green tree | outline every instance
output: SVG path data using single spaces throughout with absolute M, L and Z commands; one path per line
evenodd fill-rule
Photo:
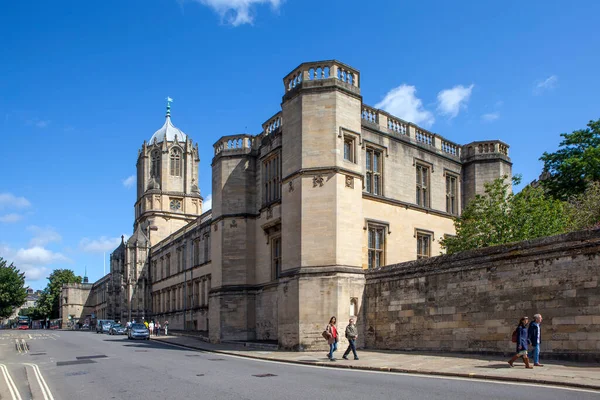
M 57 269 L 52 272 L 48 279 L 49 281 L 46 287 L 42 292 L 37 302 L 38 313 L 42 316 L 54 319 L 59 317 L 60 299 L 63 284 L 76 283 L 82 283 L 82 277 L 76 275 L 71 269 Z
M 456 236 L 449 236 L 441 241 L 442 248 L 445 248 L 448 254 L 471 249 L 491 246 L 563 233 L 565 233 L 569 218 L 565 212 L 565 203 L 548 197 L 542 188 L 527 187 L 517 194 L 512 194 L 507 175 L 485 185 L 485 194 L 476 196 L 467 206 L 460 217 L 455 219 Z M 513 177 L 514 184 L 519 184 L 520 177 Z
M 600 181 L 592 181 L 582 194 L 573 197 L 568 201 L 567 210 L 569 217 L 569 226 L 570 230 L 578 230 L 596 228 L 600 228 Z
M 540 182 L 552 197 L 565 201 L 574 196 L 582 194 L 591 181 L 600 181 L 600 119 L 597 120 L 588 122 L 586 129 L 577 130 L 569 134 L 562 133 L 563 140 L 555 153 L 545 153 L 540 158 L 544 163 L 544 172 L 548 175 Z
M 7 261 L 0 257 L 0 318 L 8 318 L 13 312 L 15 308 L 23 305 L 26 299 L 27 294 L 25 286 L 25 274 L 21 272 L 12 263 L 7 266 Z

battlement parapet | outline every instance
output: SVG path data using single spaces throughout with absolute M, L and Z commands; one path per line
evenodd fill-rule
M 282 112 L 280 111 L 270 118 L 264 123 L 262 125 L 263 131 L 263 135 L 270 135 L 275 133 L 281 130 L 282 128 L 283 123 L 282 116 Z
M 463 162 L 468 162 L 478 160 L 501 158 L 509 160 L 509 145 L 499 140 L 491 140 L 487 141 L 480 141 L 472 142 L 463 146 L 462 145 Z
M 246 154 L 251 152 L 255 139 L 255 137 L 249 134 L 241 134 L 237 135 L 231 135 L 222 137 L 213 145 L 214 149 L 214 155 L 216 156 L 225 154 L 229 155 Z
M 461 146 L 444 138 L 437 134 L 428 131 L 412 123 L 403 120 L 390 114 L 385 111 L 363 104 L 361 115 L 362 123 L 365 127 L 381 131 L 390 135 L 404 138 L 417 144 L 418 145 L 432 148 L 443 154 L 457 159 L 461 157 Z
M 359 71 L 351 67 L 336 60 L 329 60 L 325 61 L 311 62 L 303 63 L 286 76 L 283 80 L 285 93 L 285 97 L 289 94 L 294 92 L 299 88 L 305 88 L 329 86 L 339 86 L 357 94 L 360 94 L 360 75 Z

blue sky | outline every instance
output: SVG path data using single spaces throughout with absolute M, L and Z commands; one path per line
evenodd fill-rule
M 360 70 L 364 103 L 377 105 L 459 143 L 498 138 L 510 144 L 514 172 L 522 174 L 526 183 L 539 176 L 541 153 L 556 150 L 561 133 L 583 128 L 590 119 L 600 118 L 600 52 L 599 3 L 590 1 L 468 2 L 347 1 L 253 0 L 178 0 L 75 2 L 9 2 L 3 5 L 0 20 L 3 49 L 0 65 L 0 135 L 4 150 L 0 162 L 4 174 L 0 183 L 0 254 L 27 272 L 28 281 L 35 289 L 45 287 L 45 278 L 53 268 L 70 268 L 83 275 L 85 266 L 92 282 L 103 275 L 103 252 L 110 253 L 123 235 L 132 234 L 135 188 L 125 183 L 134 174 L 138 148 L 164 123 L 165 97 L 173 97 L 173 123 L 200 144 L 200 184 L 203 197 L 210 197 L 212 145 L 220 136 L 243 132 L 260 133 L 261 124 L 280 109 L 284 76 L 302 62 L 336 58 Z

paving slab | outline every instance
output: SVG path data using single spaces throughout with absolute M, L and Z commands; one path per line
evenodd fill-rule
M 342 359 L 343 349 L 336 353 L 337 361 L 329 361 L 326 356 L 326 351 L 312 352 L 299 352 L 275 350 L 270 351 L 248 347 L 241 343 L 213 344 L 194 336 L 169 336 L 152 337 L 151 339 L 202 351 L 208 351 L 258 359 L 330 367 L 431 375 L 532 383 L 584 388 L 600 390 L 600 363 L 588 363 L 550 360 L 546 363 L 541 356 L 544 367 L 536 367 L 527 370 L 521 360 L 516 361 L 512 369 L 508 364 L 506 359 L 483 355 L 441 354 L 389 351 L 358 350 L 359 360 L 354 360 L 351 353 L 348 360 Z

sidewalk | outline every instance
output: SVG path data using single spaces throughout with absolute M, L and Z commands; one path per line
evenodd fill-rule
M 195 337 L 181 336 L 160 336 L 151 339 L 193 349 L 266 360 L 339 368 L 350 368 L 355 369 L 471 378 L 555 385 L 600 390 L 600 364 L 562 361 L 544 361 L 542 356 L 543 367 L 537 367 L 531 370 L 526 369 L 521 360 L 516 361 L 514 368 L 510 368 L 506 360 L 482 355 L 443 354 L 439 355 L 409 352 L 358 350 L 360 360 L 354 361 L 351 352 L 348 360 L 342 360 L 344 348 L 335 353 L 337 361 L 329 361 L 326 357 L 326 351 L 314 352 L 299 352 L 272 350 L 251 349 L 241 344 L 210 344 Z

